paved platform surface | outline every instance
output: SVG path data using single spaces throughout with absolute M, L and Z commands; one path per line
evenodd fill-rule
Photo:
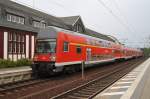
M 148 59 L 143 63 L 136 68 L 128 74 L 123 77 L 111 86 L 109 87 L 101 93 L 97 95 L 94 99 L 150 99 L 150 58 Z
M 32 69 L 28 66 L 24 66 L 22 67 L 18 67 L 10 68 L 0 69 L 0 85 L 9 84 L 9 83 L 13 83 L 17 82 L 31 79 L 32 75 L 31 77 L 32 73 Z
M 0 69 L 0 75 L 11 73 L 18 72 L 26 71 L 30 71 L 32 69 L 28 66 L 22 66 L 24 67 L 20 67 L 8 68 Z

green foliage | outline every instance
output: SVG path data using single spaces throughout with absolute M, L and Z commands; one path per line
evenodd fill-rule
M 150 48 L 145 48 L 143 49 L 144 55 L 145 56 L 150 56 Z
M 30 66 L 31 64 L 31 60 L 27 59 L 21 59 L 16 61 L 12 61 L 8 59 L 9 60 L 1 59 L 0 60 L 0 68 L 6 68 L 13 67 L 26 66 Z

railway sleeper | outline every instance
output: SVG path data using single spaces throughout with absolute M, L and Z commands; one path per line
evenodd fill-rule
M 96 85 L 92 85 L 88 87 L 94 88 L 103 87 L 104 85 L 98 84 Z M 106 85 L 108 84 L 104 84 Z
M 101 84 L 97 83 L 95 84 L 90 85 L 93 86 L 98 86 L 96 87 L 103 86 Z
M 91 96 L 92 94 L 85 93 L 81 93 L 77 92 L 80 96 Z
M 89 87 L 85 89 L 88 89 L 86 90 L 96 91 L 99 89 Z
M 67 98 L 70 99 L 88 99 L 86 98 L 75 96 L 70 95 L 66 98 L 66 97 L 63 99 L 67 99 Z
M 88 98 L 90 95 L 78 93 L 74 93 L 71 95 L 75 96 L 83 98 L 81 97 L 85 98 Z
M 94 93 L 92 92 L 82 91 L 78 91 L 78 93 L 89 95 L 92 95 Z
M 80 91 L 90 92 L 94 93 L 96 91 L 87 89 L 83 89 Z
M 95 91 L 84 89 L 81 90 L 77 92 L 84 92 L 91 93 L 95 92 Z
M 101 85 L 95 85 L 97 86 L 92 86 L 92 88 L 100 88 L 98 89 L 102 88 L 105 88 L 107 86 Z

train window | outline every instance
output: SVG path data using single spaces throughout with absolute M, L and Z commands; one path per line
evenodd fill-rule
M 69 43 L 68 42 L 64 42 L 63 46 L 63 50 L 64 52 L 68 52 L 69 50 Z
M 82 51 L 80 46 L 78 46 L 76 47 L 76 51 L 79 55 Z

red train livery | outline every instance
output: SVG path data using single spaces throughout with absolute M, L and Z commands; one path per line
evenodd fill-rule
M 140 50 L 136 49 L 127 48 L 120 44 L 117 44 L 113 42 L 93 37 L 87 35 L 81 34 L 74 32 L 51 26 L 52 27 L 47 27 L 47 28 L 40 31 L 38 35 L 39 37 L 36 44 L 36 49 L 33 61 L 32 69 L 35 74 L 49 74 L 51 75 L 56 73 L 56 72 L 72 70 L 79 70 L 81 66 L 79 65 L 83 62 L 84 62 L 86 67 L 91 66 L 93 66 L 90 64 L 94 64 L 106 62 L 111 62 L 120 59 L 130 59 L 130 58 L 142 56 L 142 52 Z

